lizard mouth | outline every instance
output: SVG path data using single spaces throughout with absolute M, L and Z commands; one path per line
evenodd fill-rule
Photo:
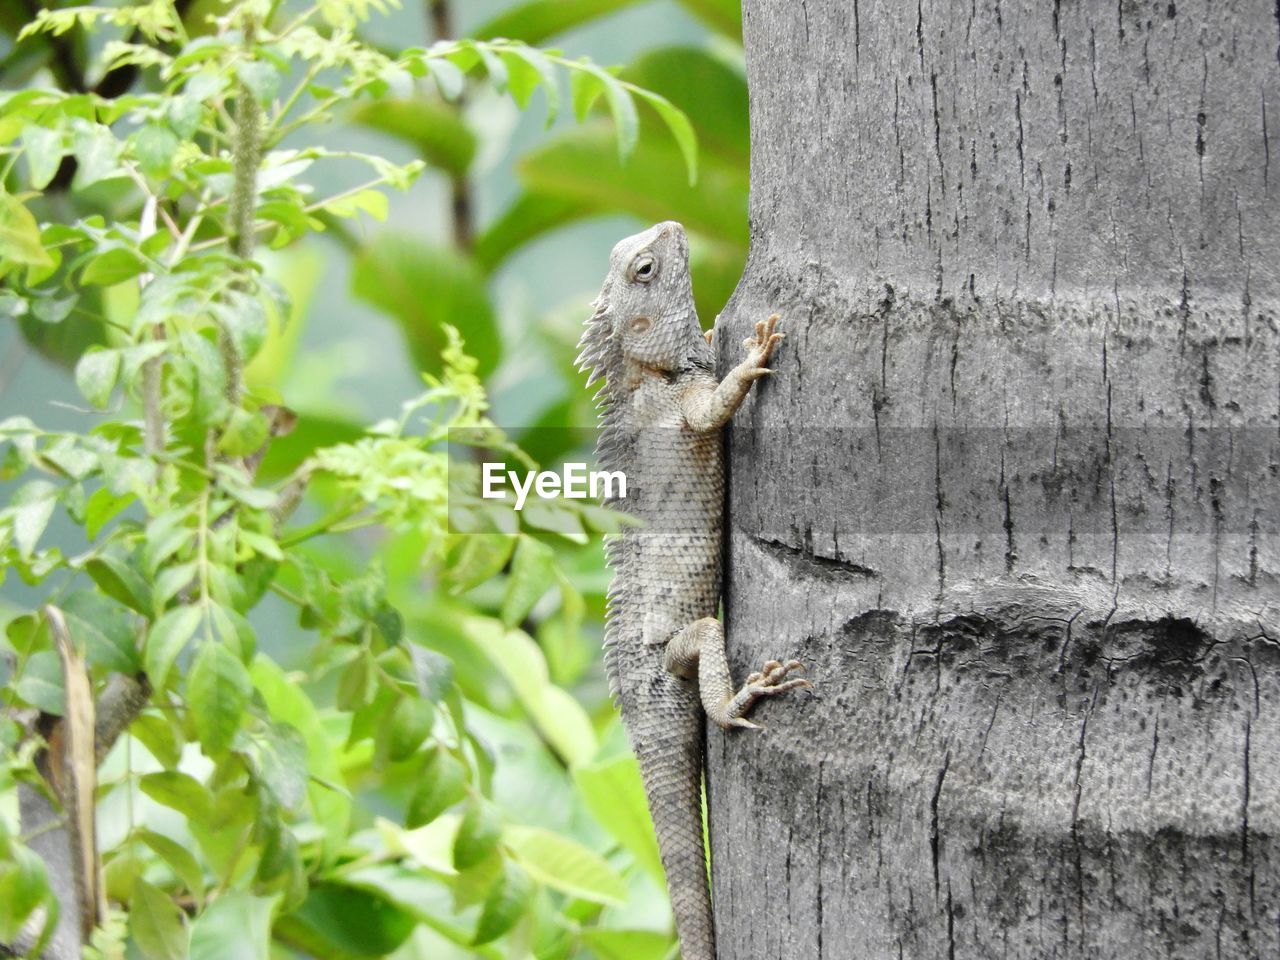
M 688 249 L 687 236 L 682 224 L 676 221 L 666 221 L 657 225 L 659 239 L 672 238 L 682 253 L 687 253 Z

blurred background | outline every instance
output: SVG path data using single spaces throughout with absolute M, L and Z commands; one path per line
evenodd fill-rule
M 458 327 L 488 389 L 494 419 L 541 462 L 557 463 L 595 420 L 590 397 L 571 361 L 615 242 L 661 219 L 679 219 L 690 232 L 695 290 L 703 326 L 709 326 L 733 289 L 747 253 L 748 107 L 736 0 L 427 0 L 389 9 L 360 23 L 359 36 L 389 54 L 444 38 L 509 38 L 620 68 L 621 78 L 663 95 L 689 115 L 698 139 L 696 183 L 670 133 L 650 107 L 641 102 L 638 146 L 625 162 L 619 159 L 612 119 L 603 109 L 576 123 L 563 74 L 560 116 L 548 129 L 546 95 L 539 90 L 526 110 L 474 77 L 456 103 L 423 84 L 391 97 L 355 101 L 324 127 L 305 126 L 281 146 L 367 151 L 400 163 L 423 159 L 428 169 L 406 192 L 390 192 L 385 219 L 322 217 L 325 229 L 258 255 L 266 274 L 287 289 L 293 307 L 246 370 L 247 388 L 296 412 L 295 430 L 272 445 L 260 474 L 266 483 L 286 476 L 318 448 L 355 439 L 422 390 L 421 371 L 439 372 L 444 323 Z M 427 885 L 413 893 L 313 877 L 312 894 L 271 948 L 280 955 L 429 957 L 498 956 L 660 958 L 673 953 L 669 917 L 638 781 L 601 672 L 599 651 L 606 583 L 599 538 L 552 540 L 557 575 L 548 574 L 512 638 L 501 629 L 513 575 L 510 564 L 461 592 L 422 570 L 419 534 L 368 529 L 317 539 L 306 548 L 335 581 L 358 581 L 373 571 L 413 642 L 449 658 L 470 728 L 493 761 L 491 795 L 506 821 L 555 831 L 602 858 L 611 872 L 591 896 L 551 885 L 544 927 L 574 932 L 492 950 L 465 946 L 484 891 L 433 900 Z M 92 315 L 129 309 L 120 287 L 81 290 L 80 306 L 54 323 L 29 312 L 6 318 L 0 331 L 0 418 L 22 414 L 48 430 L 86 431 L 104 415 L 87 409 L 71 376 L 78 357 L 106 335 Z M 14 39 L 39 8 L 32 2 L 6 4 L 0 15 L 0 90 L 42 85 L 123 95 L 129 84 L 94 72 L 105 37 L 78 30 L 57 38 Z M 296 676 L 321 709 L 341 696 L 339 673 L 315 669 L 316 642 L 290 604 L 269 592 L 249 614 L 261 650 Z M 422 769 L 365 759 L 343 766 L 355 798 L 351 836 L 374 830 L 380 816 L 397 823 Z M 40 223 L 68 223 L 91 214 L 136 219 L 139 202 L 128 181 L 112 180 L 76 191 L 64 169 L 30 206 Z M 128 802 L 130 831 L 150 800 L 133 791 L 102 803 L 104 857 L 128 838 L 116 818 Z M 339 162 L 313 167 L 307 179 L 318 195 L 336 195 L 368 176 Z M 10 575 L 0 587 L 0 602 L 9 618 L 38 604 L 48 590 Z M 59 511 L 45 537 L 69 555 L 85 546 L 82 531 Z M 215 0 L 197 0 L 182 9 L 190 30 L 226 8 Z M 309 493 L 297 516 L 303 523 L 324 513 L 324 488 Z M 529 690 L 523 670 L 559 692 L 545 701 Z M 626 896 L 599 894 L 615 878 L 625 886 Z M 154 822 L 183 834 L 158 806 Z

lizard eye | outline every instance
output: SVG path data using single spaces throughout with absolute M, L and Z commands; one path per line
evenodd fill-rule
M 657 265 L 652 255 L 644 254 L 637 258 L 632 264 L 630 269 L 631 279 L 637 282 L 648 283 L 657 275 Z

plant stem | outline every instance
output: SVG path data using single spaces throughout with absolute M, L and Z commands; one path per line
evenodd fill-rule
M 162 357 L 154 357 L 144 362 L 142 372 L 142 394 L 144 418 L 144 449 L 147 455 L 154 457 L 163 450 L 165 441 L 165 424 L 162 411 Z M 151 192 L 145 178 L 130 166 L 129 172 L 146 197 L 140 224 L 140 234 L 144 239 L 155 232 L 159 201 Z M 157 341 L 165 339 L 163 324 L 155 324 L 152 330 L 152 337 Z M 150 273 L 144 273 L 139 279 L 140 291 L 144 291 L 154 276 Z M 169 221 L 172 230 L 176 233 L 176 227 Z M 181 239 L 178 233 L 176 239 Z
M 462 251 L 470 251 L 474 245 L 474 208 L 471 188 L 466 173 L 462 172 L 451 177 L 451 211 L 454 245 Z M 454 39 L 450 0 L 428 0 L 428 11 L 436 41 Z M 461 97 L 456 108 L 460 113 L 464 105 Z
M 255 242 L 255 219 L 258 171 L 262 149 L 262 122 L 261 107 L 252 91 L 242 81 L 237 87 L 234 118 L 233 161 L 234 180 L 230 200 L 230 210 L 234 253 L 243 261 L 252 259 Z M 219 341 L 227 374 L 226 398 L 234 406 L 239 406 L 242 389 L 242 359 L 226 327 L 221 330 Z

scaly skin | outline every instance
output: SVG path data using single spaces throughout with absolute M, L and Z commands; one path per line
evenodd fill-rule
M 721 545 L 725 475 L 721 431 L 757 379 L 771 372 L 765 364 L 783 335 L 776 332 L 777 316 L 757 324 L 755 336 L 743 342 L 748 356 L 720 384 L 714 379 L 710 338 L 702 335 L 693 303 L 684 229 L 669 221 L 620 242 L 611 253 L 609 274 L 581 342 L 580 367 L 592 371 L 588 384 L 601 380 L 602 428 L 597 450 L 601 469 L 624 471 L 629 495 L 612 505 L 642 522 L 610 541 L 605 549 L 615 577 L 610 588 L 605 663 L 643 777 L 685 960 L 715 960 L 714 936 L 702 829 L 703 713 L 724 728 L 756 726 L 744 717 L 756 700 L 808 684 L 788 677 L 801 663 L 770 661 L 736 690 L 727 665 L 723 627 L 716 618 L 721 588 Z

